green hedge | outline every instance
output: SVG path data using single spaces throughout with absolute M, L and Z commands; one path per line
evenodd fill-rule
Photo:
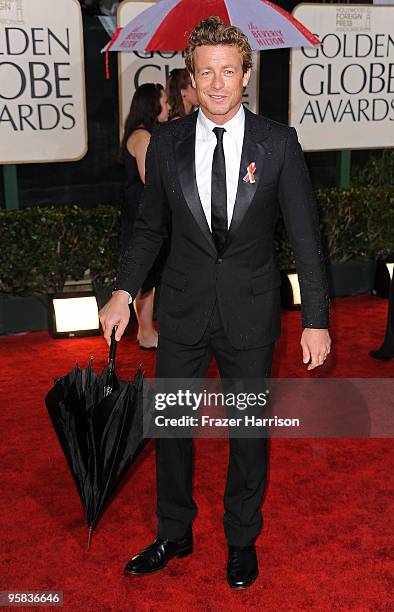
M 77 280 L 82 279 L 85 270 L 90 269 L 94 284 L 99 288 L 112 283 L 118 263 L 119 243 L 120 213 L 116 207 L 102 206 L 91 209 L 82 209 L 76 206 L 66 207 L 36 207 L 18 211 L 0 212 L 0 291 L 16 294 L 31 293 L 47 293 L 61 290 L 68 277 Z
M 20 211 L 0 211 L 0 291 L 13 294 L 34 293 L 45 293 L 62 290 L 65 281 L 69 278 L 76 280 L 83 278 L 84 270 L 90 269 L 95 287 L 100 288 L 110 285 L 114 280 L 118 264 L 120 220 L 120 209 L 110 206 L 102 206 L 92 209 L 82 209 L 76 206 L 65 207 L 31 208 Z M 394 254 L 394 189 L 379 189 L 371 187 L 344 190 L 332 189 L 317 191 L 317 198 L 319 203 L 322 234 L 328 262 L 337 263 L 360 257 L 384 259 Z M 280 269 L 288 269 L 294 265 L 293 253 L 281 219 L 278 224 L 275 242 L 275 248 Z
M 362 258 L 385 259 L 394 253 L 394 189 L 382 189 L 371 187 L 361 187 L 346 189 L 334 188 L 316 191 L 316 196 L 318 201 L 321 230 L 326 257 L 329 263 L 341 263 L 356 258 Z M 279 264 L 282 269 L 291 268 L 294 264 L 294 256 L 281 218 L 277 228 L 276 250 Z
M 367 162 L 360 166 L 353 164 L 351 171 L 351 185 L 354 187 L 374 186 L 383 189 L 392 189 L 394 184 L 394 149 L 382 149 L 371 156 Z

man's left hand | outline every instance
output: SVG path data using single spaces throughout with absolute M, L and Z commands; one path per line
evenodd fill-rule
M 323 364 L 327 356 L 330 352 L 331 342 L 329 334 L 327 329 L 305 328 L 302 334 L 301 343 L 303 354 L 303 363 L 305 364 L 309 363 L 307 370 L 311 370 Z

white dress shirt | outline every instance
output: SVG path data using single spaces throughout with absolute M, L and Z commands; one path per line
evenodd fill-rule
M 212 130 L 216 127 L 220 127 L 226 130 L 223 136 L 223 144 L 226 168 L 227 200 L 227 210 L 228 228 L 231 222 L 238 187 L 241 156 L 244 136 L 245 114 L 243 105 L 232 119 L 223 125 L 219 126 L 206 117 L 200 108 L 197 119 L 196 128 L 195 153 L 196 181 L 201 202 L 208 224 L 211 230 L 211 186 L 212 166 L 214 151 L 218 140 Z

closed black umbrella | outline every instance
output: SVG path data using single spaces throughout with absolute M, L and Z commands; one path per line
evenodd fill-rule
M 45 399 L 47 409 L 75 481 L 86 516 L 89 529 L 88 550 L 90 546 L 92 533 L 101 515 L 106 504 L 122 480 L 127 470 L 132 464 L 148 440 L 143 437 L 143 395 L 145 387 L 145 381 L 140 365 L 132 382 L 119 380 L 115 373 L 115 363 L 116 345 L 114 328 L 112 336 L 108 365 L 100 376 L 94 372 L 92 357 L 87 368 L 81 370 L 77 365 L 71 372 L 57 379 Z

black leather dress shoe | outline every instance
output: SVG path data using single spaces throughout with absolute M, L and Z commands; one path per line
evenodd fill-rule
M 141 575 L 153 573 L 162 570 L 173 557 L 185 557 L 193 552 L 193 542 L 192 535 L 190 534 L 181 539 L 176 541 L 171 541 L 167 539 L 158 538 L 149 546 L 133 557 L 126 565 L 124 571 L 126 574 Z
M 368 353 L 372 358 L 384 361 L 389 360 L 394 357 L 394 355 L 386 353 L 380 349 L 376 349 L 378 350 L 372 350 Z
M 254 544 L 249 546 L 243 547 L 229 546 L 227 569 L 227 580 L 230 587 L 234 589 L 246 589 L 255 581 L 258 575 L 258 566 L 255 548 Z

